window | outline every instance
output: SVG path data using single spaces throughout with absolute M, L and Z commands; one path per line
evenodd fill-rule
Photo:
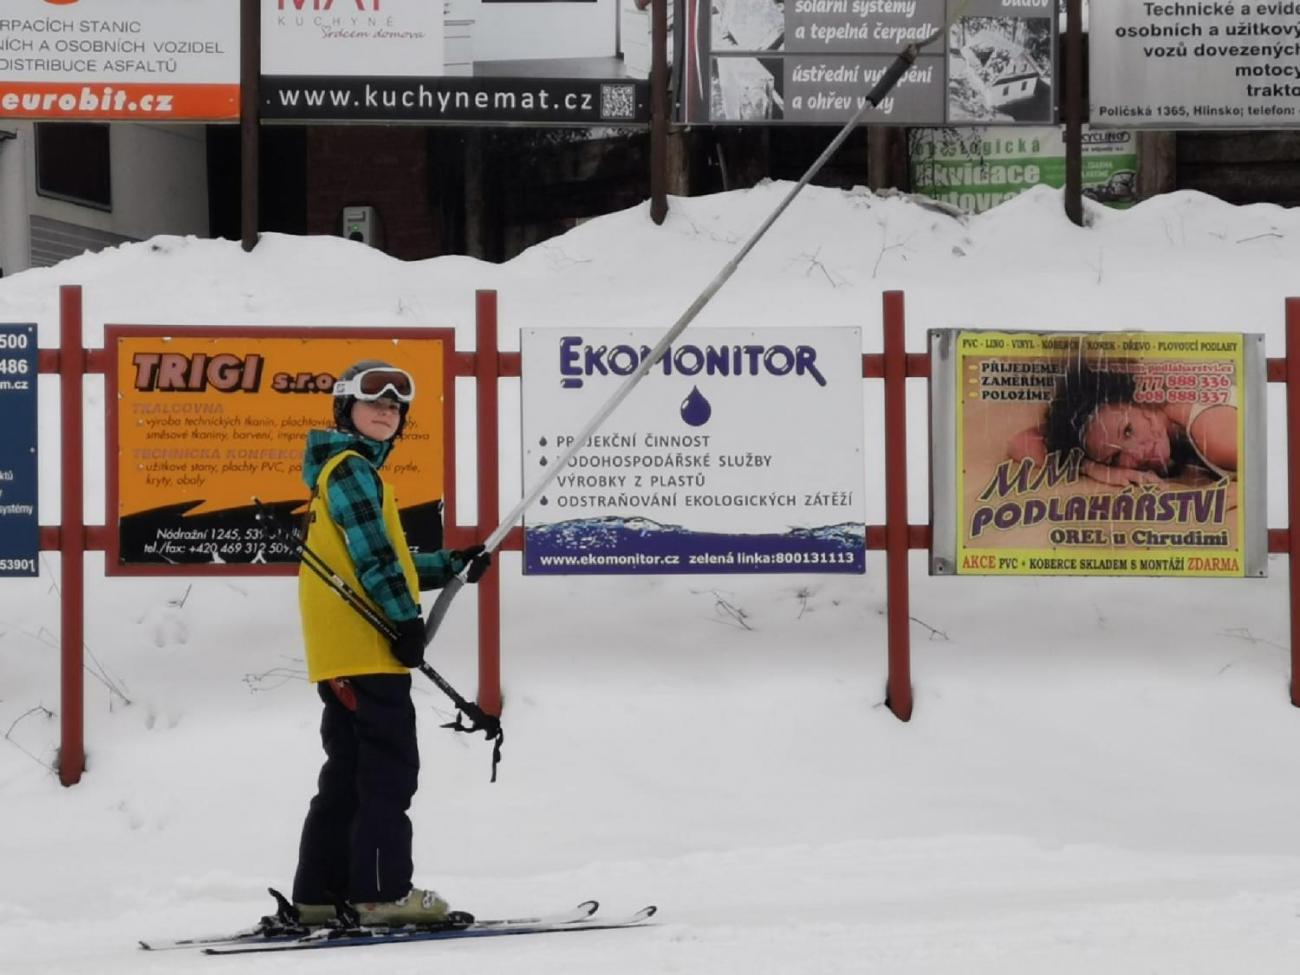
M 39 194 L 106 210 L 112 210 L 109 125 L 94 123 L 37 123 L 36 128 L 36 187 Z

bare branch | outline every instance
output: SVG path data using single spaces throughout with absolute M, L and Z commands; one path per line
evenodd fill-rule
M 752 631 L 753 627 L 747 622 L 748 615 L 743 608 L 738 607 L 731 603 L 718 590 L 710 590 L 709 592 L 715 599 L 715 613 L 726 618 L 714 621 Z
M 291 682 L 307 682 L 307 674 L 305 670 L 292 667 L 278 667 L 259 673 L 246 673 L 242 679 L 252 693 L 277 689 Z
M 1281 239 L 1285 239 L 1285 235 L 1277 232 L 1270 231 L 1243 238 L 1236 241 L 1239 244 L 1265 238 Z
M 929 624 L 914 616 L 909 616 L 909 619 L 928 630 L 930 635 L 928 639 L 933 640 L 937 638 L 947 642 L 951 640 L 947 633 L 929 625 Z
M 22 753 L 34 761 L 52 775 L 53 771 L 51 763 L 44 761 L 20 744 L 12 737 L 12 733 L 19 723 L 33 714 L 44 714 L 47 720 L 51 719 L 55 716 L 53 712 L 41 705 L 37 705 L 17 717 L 11 724 L 4 735 L 4 739 L 9 742 Z
M 1289 648 L 1277 642 L 1253 636 L 1249 628 L 1243 627 L 1236 627 L 1221 631 L 1221 635 L 1231 638 L 1241 640 L 1253 644 L 1261 644 L 1281 650 L 1288 650 Z

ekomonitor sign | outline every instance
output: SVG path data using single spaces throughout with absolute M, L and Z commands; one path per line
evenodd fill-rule
M 531 574 L 579 574 L 865 572 L 865 543 L 861 332 L 858 328 L 698 329 L 669 349 L 524 515 L 524 571 Z M 599 329 L 522 331 L 523 479 L 533 483 L 570 447 L 574 437 L 638 367 L 662 335 L 653 329 Z
M 240 62 L 240 26 L 238 5 L 224 0 L 6 0 L 0 8 L 0 118 L 172 121 L 225 121 L 239 118 Z
M 39 529 L 38 515 L 37 394 L 38 352 L 35 324 L 2 324 L 0 328 L 0 416 L 4 416 L 4 434 L 0 438 L 0 577 L 38 575 Z
M 1089 38 L 1091 125 L 1096 126 L 1171 128 L 1220 127 L 1227 128 L 1295 127 L 1300 121 L 1300 2 L 1285 0 L 1262 2 L 1110 2 L 1091 4 Z

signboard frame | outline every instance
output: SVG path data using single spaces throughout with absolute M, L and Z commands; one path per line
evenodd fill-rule
M 1089 18 L 1089 97 L 1086 106 L 1093 128 L 1138 128 L 1171 130 L 1295 128 L 1300 122 L 1300 88 L 1294 77 L 1295 7 L 1292 3 L 1285 12 L 1264 11 L 1265 4 L 1256 4 L 1253 14 L 1240 13 L 1241 4 L 1130 4 L 1113 2 L 1093 4 Z
M 232 17 L 229 0 L 195 0 L 187 5 L 153 3 L 148 0 L 113 0 L 95 16 L 57 0 L 9 0 L 12 23 L 10 43 L 0 60 L 0 118 L 95 122 L 128 121 L 160 123 L 229 123 L 239 121 L 241 92 L 241 19 L 237 3 Z M 200 29 L 213 32 L 193 37 Z M 158 80 L 177 75 L 181 80 Z
M 32 323 L 0 323 L 0 402 L 4 403 L 4 436 L 0 440 L 0 503 L 6 507 L 30 501 L 31 514 L 11 517 L 7 510 L 0 518 L 3 535 L 0 539 L 0 578 L 35 577 L 39 575 L 40 558 L 39 491 L 39 397 L 38 389 L 39 353 L 37 326 Z M 9 397 L 21 397 L 19 415 L 15 416 L 15 405 Z M 26 382 L 24 388 L 10 388 L 15 381 Z M 19 336 L 26 339 L 21 345 L 12 340 Z M 13 493 L 15 486 L 20 490 L 16 498 Z
M 382 9 L 321 12 L 302 0 L 259 0 L 261 24 L 260 120 L 269 124 L 375 124 L 519 126 L 646 129 L 651 121 L 650 83 L 641 72 L 650 49 L 649 19 L 626 0 L 596 0 L 559 4 L 513 0 L 391 0 Z
M 983 212 L 1035 186 L 1065 188 L 1068 157 L 1064 126 L 986 128 L 920 127 L 908 130 L 909 166 L 913 193 L 971 213 Z M 1141 164 L 1137 148 L 1137 133 L 1126 129 L 1091 130 L 1085 125 L 1081 133 L 1082 196 L 1114 208 L 1127 208 L 1137 203 L 1137 176 Z M 964 173 L 964 179 L 953 178 Z
M 187 338 L 274 339 L 302 340 L 325 339 L 382 341 L 395 339 L 430 340 L 442 342 L 442 413 L 443 505 L 442 513 L 444 533 L 455 523 L 456 501 L 455 464 L 455 329 L 451 327 L 404 327 L 239 326 L 201 325 L 168 326 L 109 324 L 105 326 L 105 386 L 106 512 L 105 575 L 112 576 L 180 575 L 185 576 L 292 576 L 298 573 L 298 562 L 268 563 L 121 563 L 120 462 L 120 446 L 118 437 L 120 388 L 115 352 L 119 339 L 183 337 Z M 322 414 L 321 427 L 328 425 L 328 414 Z
M 1103 339 L 1107 336 L 1139 336 L 1151 339 L 1173 334 L 1141 331 L 1027 330 L 961 327 L 929 330 L 928 341 L 931 366 L 930 395 L 931 538 L 930 575 L 990 574 L 962 572 L 959 567 L 959 506 L 958 339 L 964 333 L 998 334 L 1061 338 L 1082 337 Z M 1242 415 L 1243 487 L 1237 501 L 1242 513 L 1239 545 L 1242 555 L 1242 572 L 1236 577 L 1261 578 L 1267 575 L 1268 535 L 1267 520 L 1267 374 L 1263 334 L 1254 333 L 1216 333 L 1240 335 L 1242 341 L 1240 386 Z M 1015 575 L 1116 575 L 1129 576 L 1224 577 L 1224 573 L 1100 572 L 1083 571 L 1019 572 Z
M 625 402 L 619 420 L 605 425 L 554 480 L 552 489 L 524 513 L 522 542 L 526 575 L 637 575 L 799 573 L 863 574 L 866 570 L 865 478 L 860 326 L 738 328 L 712 327 L 672 346 Z M 523 470 L 545 467 L 565 448 L 590 412 L 649 350 L 658 330 L 642 327 L 597 327 L 580 329 L 533 328 L 521 330 L 521 397 Z M 814 435 L 791 424 L 791 414 L 814 409 L 824 432 Z M 536 517 L 548 504 L 558 515 L 542 521 Z
M 866 111 L 863 124 L 904 126 L 1051 125 L 1058 123 L 1059 90 L 1063 80 L 1057 0 L 918 0 L 910 5 L 883 0 L 791 0 L 774 12 L 777 0 L 728 0 L 739 13 L 728 26 L 726 13 L 707 3 L 688 0 L 682 13 L 683 81 L 677 120 L 685 125 L 760 126 L 844 125 L 862 105 L 874 82 L 894 63 L 906 44 L 920 43 L 955 14 L 956 21 L 918 56 L 880 106 Z M 953 71 L 954 34 L 969 22 L 990 30 L 990 39 L 973 61 L 964 55 Z M 1012 65 L 1032 65 L 1029 44 L 1047 46 L 1049 70 L 1016 70 Z M 980 74 L 989 66 L 1000 67 L 987 78 L 967 79 L 973 62 Z M 1022 61 L 1001 61 L 1002 54 L 1017 45 Z M 724 40 L 715 44 L 714 21 L 725 31 Z M 736 117 L 717 117 L 717 103 Z

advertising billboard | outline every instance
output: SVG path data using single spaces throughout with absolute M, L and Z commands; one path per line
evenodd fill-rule
M 333 383 L 346 366 L 366 358 L 389 362 L 412 373 L 417 391 L 404 431 L 385 467 L 385 477 L 394 485 L 404 526 L 414 551 L 439 548 L 451 422 L 445 363 L 454 341 L 450 330 L 169 328 L 108 325 L 109 545 L 107 570 L 111 575 L 139 571 L 230 572 L 255 565 L 282 564 L 292 571 L 297 557 L 286 544 L 269 539 L 257 520 L 254 497 L 265 503 L 287 528 L 304 509 L 310 490 L 302 479 L 302 462 L 308 430 L 333 427 Z
M 932 379 L 933 574 L 1040 575 L 1127 575 L 1254 577 L 1265 575 L 1267 548 L 1264 463 L 1264 366 L 1262 336 L 1233 333 L 1103 332 L 1089 333 L 946 330 L 931 333 Z
M 906 45 L 925 42 L 952 19 L 951 26 L 923 49 L 892 91 L 864 116 L 865 123 L 897 125 L 988 124 L 1043 124 L 1055 121 L 1056 0 L 717 0 L 691 5 L 686 21 L 683 122 L 722 124 L 844 124 L 864 106 L 867 95 Z
M 524 570 L 531 574 L 621 574 L 823 572 L 865 572 L 864 484 L 861 331 L 855 328 L 741 329 L 692 329 L 690 339 L 673 345 L 524 516 Z M 638 367 L 662 334 L 654 329 L 525 329 L 521 337 L 524 481 L 533 480 L 559 459 L 588 421 Z
M 649 122 L 649 95 L 642 64 L 648 45 L 648 18 L 633 0 L 353 0 L 262 0 L 262 117 L 270 121 L 401 122 L 465 122 L 548 125 L 634 125 Z
M 5 0 L 0 15 L 0 117 L 57 120 L 226 121 L 239 119 L 240 63 L 240 25 L 238 5 L 227 0 Z
M 913 192 L 976 214 L 984 211 L 1037 185 L 1060 189 L 1065 186 L 1066 150 L 1062 127 L 1032 127 L 1007 130 L 990 127 L 968 128 L 918 129 L 908 132 L 910 168 Z M 1115 208 L 1126 208 L 1136 202 L 1138 160 L 1135 133 L 1127 130 L 1093 130 L 1085 126 L 1082 132 L 1082 195 Z
M 1089 45 L 1091 125 L 1166 129 L 1295 127 L 1300 121 L 1300 78 L 1296 67 L 1300 49 L 1300 5 L 1286 1 L 1269 3 L 1093 3 L 1090 12 Z
M 32 324 L 0 324 L 0 413 L 4 418 L 4 434 L 0 438 L 0 577 L 38 575 L 39 537 L 38 500 L 38 455 L 37 392 L 38 352 L 36 326 Z

